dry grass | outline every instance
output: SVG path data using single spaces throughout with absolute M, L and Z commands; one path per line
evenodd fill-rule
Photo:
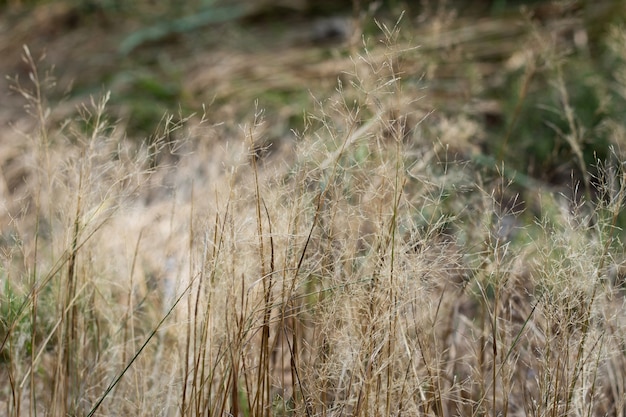
M 522 204 L 508 191 L 510 179 L 474 164 L 465 134 L 477 126 L 429 116 L 422 101 L 423 84 L 402 82 L 402 57 L 419 51 L 395 48 L 397 29 L 382 27 L 384 47 L 354 56 L 333 95 L 315 98 L 301 130 L 279 154 L 261 157 L 258 146 L 268 128 L 259 109 L 254 119 L 240 126 L 239 137 L 226 136 L 233 126 L 210 125 L 203 117 L 165 118 L 151 140 L 139 146 L 106 119 L 106 96 L 80 108 L 77 115 L 60 126 L 52 125 L 37 65 L 25 49 L 32 84 L 14 86 L 25 99 L 34 121 L 20 132 L 21 141 L 2 145 L 20 168 L 3 191 L 12 197 L 3 206 L 0 337 L 0 415 L 42 415 L 381 416 L 385 415 L 482 416 L 623 416 L 626 409 L 623 306 L 621 229 L 616 228 L 626 185 L 621 154 L 616 150 L 600 171 L 596 201 L 569 198 L 533 188 L 533 200 Z M 619 128 L 614 126 L 615 143 L 620 145 Z

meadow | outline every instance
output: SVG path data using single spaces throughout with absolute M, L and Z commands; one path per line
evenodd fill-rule
M 67 93 L 61 64 L 54 68 L 31 47 L 19 45 L 19 75 L 10 74 L 6 86 L 13 108 L 4 111 L 0 148 L 0 222 L 0 415 L 5 416 L 495 416 L 624 416 L 626 412 L 626 326 L 624 310 L 624 248 L 626 61 L 626 30 L 613 24 L 597 35 L 575 15 L 547 24 L 531 16 L 471 26 L 450 11 L 437 10 L 418 37 L 411 29 L 418 18 L 401 12 L 392 18 L 361 16 L 358 35 L 337 46 L 298 47 L 272 56 L 267 52 L 199 56 L 180 67 L 193 70 L 169 97 L 167 81 L 137 71 L 110 78 L 112 87 L 94 92 L 76 80 L 82 95 Z M 165 111 L 147 106 L 162 99 L 182 101 Z M 127 52 L 138 62 L 150 54 L 139 44 Z M 255 33 L 237 32 L 247 42 Z

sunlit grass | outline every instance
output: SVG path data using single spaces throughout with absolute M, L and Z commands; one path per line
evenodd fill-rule
M 225 120 L 224 125 L 210 124 L 205 115 L 166 117 L 145 144 L 132 140 L 107 115 L 108 94 L 79 107 L 75 116 L 60 125 L 52 123 L 39 68 L 25 48 L 25 60 L 31 72 L 30 83 L 14 84 L 33 120 L 21 134 L 22 192 L 6 203 L 0 281 L 0 366 L 0 413 L 8 415 L 209 415 L 266 416 L 491 415 L 584 416 L 621 415 L 624 408 L 622 232 L 619 226 L 626 182 L 621 153 L 620 120 L 608 119 L 613 147 L 587 181 L 564 195 L 535 180 L 520 181 L 504 161 L 477 159 L 468 132 L 479 134 L 480 127 L 465 118 L 432 117 L 422 83 L 403 81 L 402 56 L 419 52 L 418 48 L 396 48 L 398 29 L 381 25 L 383 43 L 374 52 L 366 48 L 350 60 L 334 92 L 319 98 L 312 92 L 311 106 L 285 148 L 258 152 L 269 130 L 262 110 L 252 104 L 252 120 Z

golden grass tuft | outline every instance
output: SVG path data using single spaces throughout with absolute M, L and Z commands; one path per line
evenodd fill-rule
M 623 204 L 626 180 L 619 152 L 601 182 L 607 184 L 605 199 L 572 201 L 535 189 L 537 214 L 524 212 L 506 188 L 513 185 L 474 162 L 464 132 L 480 128 L 462 119 L 463 132 L 452 129 L 448 118 L 430 118 L 424 108 L 423 85 L 403 83 L 400 56 L 419 51 L 393 49 L 397 28 L 382 27 L 385 48 L 374 56 L 365 49 L 346 69 L 333 96 L 313 99 L 314 108 L 283 153 L 261 157 L 257 152 L 267 128 L 261 111 L 240 128 L 240 137 L 227 137 L 233 126 L 210 125 L 203 117 L 166 117 L 153 137 L 141 145 L 126 139 L 123 132 L 105 119 L 107 96 L 79 108 L 77 116 L 58 126 L 51 123 L 37 67 L 26 48 L 32 85 L 16 85 L 35 120 L 6 155 L 20 155 L 20 172 L 3 191 L 9 198 L 3 212 L 0 330 L 0 378 L 9 382 L 0 388 L 1 415 L 169 415 L 304 416 L 453 415 L 620 416 L 624 414 L 623 283 L 617 269 L 622 255 L 617 220 Z

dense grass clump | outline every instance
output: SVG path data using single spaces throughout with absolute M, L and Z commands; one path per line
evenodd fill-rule
M 330 416 L 449 415 L 623 416 L 626 372 L 623 350 L 623 233 L 619 226 L 626 184 L 622 152 L 623 122 L 605 115 L 607 146 L 605 160 L 573 161 L 584 176 L 566 193 L 556 192 L 546 184 L 511 170 L 506 161 L 478 157 L 468 135 L 482 133 L 470 119 L 431 115 L 422 82 L 403 80 L 402 57 L 419 55 L 419 50 L 397 46 L 397 30 L 381 24 L 383 45 L 356 53 L 340 77 L 335 93 L 313 98 L 311 108 L 290 138 L 263 149 L 271 128 L 257 107 L 251 120 L 212 124 L 203 117 L 165 117 L 150 139 L 141 144 L 126 138 L 122 124 L 107 120 L 107 95 L 79 107 L 77 114 L 57 124 L 46 102 L 43 79 L 27 48 L 24 55 L 31 72 L 30 84 L 14 84 L 33 120 L 19 131 L 21 141 L 1 145 L 14 155 L 20 170 L 4 191 L 10 196 L 2 210 L 2 264 L 0 272 L 0 380 L 0 415 L 138 415 Z

